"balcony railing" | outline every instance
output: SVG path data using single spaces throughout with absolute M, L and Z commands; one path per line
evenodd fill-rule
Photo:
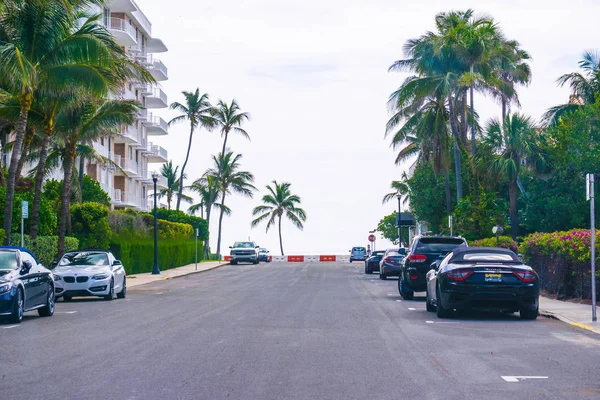
M 103 157 L 108 158 L 109 156 L 109 151 L 108 147 L 101 145 L 100 142 L 94 142 L 93 145 L 94 150 L 98 153 Z
M 158 145 L 154 145 L 150 142 L 150 155 L 157 157 L 159 157 L 165 160 L 168 160 L 168 154 L 167 150 Z
M 148 86 L 145 91 L 146 97 L 146 108 L 164 108 L 168 106 L 168 99 L 166 94 L 160 87 L 156 86 Z
M 116 17 L 112 17 L 107 20 L 108 24 L 107 29 L 111 30 L 124 33 L 128 35 L 132 43 L 133 44 L 137 42 L 135 28 L 127 21 L 121 18 Z
M 168 135 L 168 123 L 163 119 L 161 117 L 152 115 L 152 113 L 148 113 L 146 119 L 146 127 L 148 134 L 153 135 Z

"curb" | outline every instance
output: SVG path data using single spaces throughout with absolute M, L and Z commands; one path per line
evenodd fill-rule
M 224 266 L 229 265 L 229 263 L 225 263 L 210 268 L 196 271 L 192 271 L 187 273 L 171 277 L 167 276 L 161 278 L 156 280 L 133 286 L 132 289 L 136 287 L 142 286 L 160 281 L 164 281 L 178 278 L 194 274 L 210 271 Z
M 586 330 L 593 333 L 600 335 L 600 331 L 599 328 L 595 328 L 591 326 L 573 321 L 570 319 L 560 314 L 544 310 L 539 310 L 539 315 L 549 318 L 556 319 L 575 327 Z

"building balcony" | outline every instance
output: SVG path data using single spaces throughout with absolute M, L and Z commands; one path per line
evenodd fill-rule
M 111 0 L 110 3 L 110 8 L 112 12 L 126 13 L 130 13 L 138 10 L 138 8 L 134 1 L 130 0 Z
M 141 62 L 147 69 L 155 79 L 157 81 L 163 81 L 168 80 L 168 69 L 160 59 L 155 58 L 151 55 L 149 55 L 144 58 L 141 58 Z
M 96 142 L 94 142 L 92 147 L 99 155 L 105 158 L 109 158 L 109 152 L 110 154 L 108 147 L 103 145 L 98 141 Z
M 168 101 L 166 93 L 158 86 L 148 86 L 145 93 L 146 95 L 146 108 L 151 109 L 157 109 L 164 108 L 168 107 Z
M 138 115 L 137 119 L 141 121 L 144 125 L 147 121 L 148 114 L 147 109 L 140 109 L 139 113 L 138 111 Z
M 136 125 L 129 125 L 114 139 L 115 143 L 126 143 L 134 146 L 140 144 L 140 136 Z
M 140 172 L 141 170 L 139 164 L 135 160 L 131 160 L 127 158 L 122 157 L 122 156 L 118 154 L 114 156 L 115 158 L 115 164 L 121 168 L 115 171 L 115 175 L 125 175 L 132 178 L 136 178 L 140 177 Z
M 112 204 L 117 208 L 121 208 L 128 207 L 135 208 L 140 210 L 143 209 L 143 205 L 142 200 L 140 197 L 122 190 L 120 189 L 114 189 L 112 193 L 113 193 L 112 198 Z
M 145 125 L 146 127 L 146 131 L 148 135 L 157 136 L 163 136 L 168 134 L 168 125 L 166 121 L 161 118 L 157 116 L 153 116 L 152 113 L 148 113 L 146 119 Z
M 149 185 L 147 190 L 151 193 L 153 192 L 153 182 L 152 173 L 154 172 L 149 171 L 145 171 L 142 176 L 142 180 Z M 157 183 L 157 189 L 167 189 L 168 185 L 168 183 L 167 178 L 159 174 L 158 176 Z
M 112 17 L 107 20 L 107 28 L 111 34 L 115 37 L 116 41 L 121 45 L 126 46 L 131 46 L 137 44 L 136 33 L 135 28 L 127 21 L 121 18 Z
M 161 53 L 166 52 L 169 50 L 168 49 L 161 39 L 155 38 L 149 38 L 146 44 L 146 51 L 149 53 Z
M 147 158 L 149 163 L 164 163 L 168 162 L 168 151 L 160 146 L 149 143 L 148 147 L 148 151 Z

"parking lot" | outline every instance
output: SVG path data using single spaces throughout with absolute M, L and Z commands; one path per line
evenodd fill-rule
M 3 398 L 92 399 L 384 399 L 397 398 L 450 399 L 599 398 L 598 364 L 600 357 L 600 336 L 551 319 L 521 320 L 518 315 L 471 313 L 456 318 L 441 320 L 425 310 L 424 294 L 416 293 L 414 301 L 401 300 L 395 278 L 384 282 L 375 275 L 365 275 L 362 263 L 275 263 L 269 264 L 226 266 L 204 273 L 152 283 L 129 289 L 127 298 L 108 302 L 91 298 L 57 303 L 54 318 L 40 318 L 31 312 L 20 325 L 0 324 L 0 334 L 4 343 L 0 351 Z

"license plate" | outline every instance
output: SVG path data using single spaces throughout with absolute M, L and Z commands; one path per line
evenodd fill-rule
M 486 273 L 485 276 L 485 282 L 501 282 L 502 280 L 502 274 Z

